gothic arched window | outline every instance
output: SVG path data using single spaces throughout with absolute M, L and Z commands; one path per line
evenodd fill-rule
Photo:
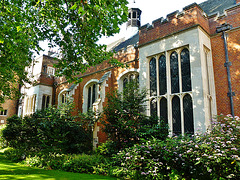
M 168 118 L 167 103 L 167 99 L 163 97 L 162 99 L 161 97 L 160 104 L 160 114 L 161 120 L 162 118 L 167 125 L 168 123 Z
M 88 95 L 87 98 L 88 96 L 87 103 L 87 110 L 89 110 L 92 106 L 96 99 L 96 84 L 94 83 L 95 84 L 91 84 L 88 88 Z
M 192 93 L 191 80 L 191 70 L 190 53 L 187 47 L 183 47 L 172 51 L 165 51 L 151 57 L 149 63 L 149 86 L 147 87 L 150 91 L 149 101 L 150 99 L 149 114 L 152 115 L 158 115 L 166 123 L 170 122 L 170 132 L 174 134 L 179 135 L 185 133 L 193 133 L 194 129 L 193 122 L 194 122 L 193 117 Z
M 166 59 L 165 55 L 161 55 L 159 59 L 159 81 L 160 91 L 160 95 L 164 95 L 167 91 L 166 76 Z
M 172 119 L 173 133 L 177 135 L 181 134 L 182 130 L 181 132 L 181 117 L 180 102 L 180 98 L 178 96 L 174 96 L 172 100 Z
M 157 100 L 156 99 L 152 99 L 150 102 L 150 104 L 151 116 L 157 116 Z
M 150 61 L 149 65 L 150 81 L 150 96 L 156 96 L 157 94 L 157 88 L 156 73 L 156 59 L 154 58 L 153 57 Z
M 179 73 L 178 60 L 178 56 L 177 52 L 174 51 L 170 56 L 170 62 L 171 78 L 171 92 L 174 93 L 179 93 Z
M 182 92 L 191 91 L 192 87 L 191 89 L 191 76 L 190 63 L 189 50 L 185 48 L 185 49 L 182 50 L 180 56 L 181 54 L 181 65 L 182 81 Z
M 188 134 L 193 134 L 194 132 L 193 114 L 193 112 L 192 97 L 188 94 L 184 96 L 183 101 L 184 118 L 184 132 Z

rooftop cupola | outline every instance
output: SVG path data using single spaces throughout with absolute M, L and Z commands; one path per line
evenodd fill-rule
M 139 28 L 141 25 L 141 13 L 142 11 L 138 8 L 136 6 L 135 0 L 133 1 L 134 2 L 129 4 L 128 15 L 127 30 L 130 27 L 135 27 Z

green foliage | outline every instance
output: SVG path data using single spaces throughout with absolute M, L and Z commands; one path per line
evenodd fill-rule
M 119 150 L 125 147 L 129 147 L 135 145 L 133 144 L 139 143 L 141 138 L 146 139 L 150 139 L 153 137 L 162 139 L 166 138 L 168 134 L 168 130 L 167 125 L 162 122 L 160 123 L 158 117 L 149 117 L 142 113 L 145 111 L 145 106 L 147 91 L 145 90 L 140 90 L 137 82 L 133 81 L 128 83 L 122 94 L 116 91 L 114 91 L 108 95 L 108 100 L 107 104 L 104 109 L 103 113 L 102 124 L 104 124 L 103 131 L 107 133 L 111 141 L 114 142 L 114 146 L 115 150 Z
M 91 0 L 87 1 L 83 0 L 60 1 L 50 0 L 43 1 L 29 0 L 9 0 L 0 2 L 0 93 L 0 102 L 4 102 L 4 98 L 11 98 L 18 90 L 17 84 L 22 84 L 28 81 L 27 75 L 25 71 L 25 67 L 30 66 L 32 62 L 32 57 L 35 52 L 39 53 L 41 49 L 38 42 L 44 40 L 49 40 L 49 47 L 58 47 L 62 56 L 57 65 L 59 75 L 65 75 L 66 79 L 76 80 L 76 75 L 85 71 L 88 67 L 93 66 L 107 60 L 112 59 L 112 52 L 106 52 L 106 46 L 97 44 L 100 37 L 104 35 L 110 36 L 120 31 L 118 26 L 127 21 L 127 0 L 100 0 L 102 1 Z
M 2 136 L 4 135 L 2 133 L 3 129 L 7 126 L 5 125 L 0 125 L 0 149 L 2 149 L 6 147 L 7 147 L 7 142 L 6 141 Z
M 67 155 L 54 153 L 42 154 L 39 154 L 41 153 L 30 156 L 29 155 L 23 163 L 32 167 L 38 167 L 48 169 L 62 170 L 64 171 L 80 173 L 92 173 L 90 174 L 96 173 L 96 167 L 103 165 L 108 163 L 106 159 L 102 156 L 98 155 L 88 155 L 84 154 L 76 155 Z M 101 174 L 99 170 L 98 169 L 98 174 Z M 102 171 L 103 174 L 106 171 Z
M 240 146 L 239 139 L 240 133 L 239 129 L 240 125 L 240 119 L 237 117 L 233 118 L 229 116 L 221 116 L 217 116 L 217 120 L 213 120 L 212 131 L 205 134 L 192 136 L 167 138 L 165 141 L 153 140 L 131 147 L 121 151 L 116 155 L 114 157 L 114 162 L 113 166 L 117 170 L 121 170 L 121 177 L 128 177 L 134 179 L 240 179 L 239 169 L 240 171 Z
M 112 156 L 112 155 L 117 153 L 119 151 L 117 147 L 117 143 L 113 141 L 107 141 L 107 142 L 100 144 L 97 148 L 95 152 L 98 154 L 105 156 Z
M 8 118 L 6 127 L 3 132 L 3 136 L 7 141 L 9 146 L 15 148 L 20 149 L 31 152 L 36 152 L 43 151 L 50 152 L 73 153 L 79 153 L 84 152 L 91 151 L 92 134 L 91 130 L 87 130 L 82 127 L 79 122 L 75 121 L 73 116 L 60 110 L 53 107 L 39 111 L 29 116 L 26 116 L 23 118 L 15 116 Z
M 160 119 L 159 121 L 159 118 L 155 116 L 151 116 L 148 118 L 143 119 L 140 123 L 140 127 L 137 133 L 138 133 L 138 137 L 143 138 L 141 139 L 149 140 L 153 138 L 160 140 L 165 140 L 167 138 L 168 134 L 168 124 L 165 123 L 164 120 Z
M 5 158 L 6 156 L 8 160 L 9 159 L 14 162 L 18 162 L 24 160 L 26 157 L 26 153 L 25 151 L 21 149 L 7 148 L 4 152 Z

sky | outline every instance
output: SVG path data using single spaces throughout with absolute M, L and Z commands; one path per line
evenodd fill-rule
M 135 7 L 139 8 L 142 12 L 141 17 L 141 26 L 142 26 L 148 23 L 151 24 L 153 23 L 151 22 L 161 17 L 166 18 L 167 14 L 169 14 L 177 10 L 182 11 L 182 9 L 186 6 L 191 4 L 195 2 L 198 4 L 207 0 L 132 0 L 128 0 L 129 4 L 128 7 L 134 6 L 132 5 L 134 1 L 135 1 L 134 7 Z M 119 34 L 117 34 L 112 37 L 106 37 L 102 38 L 99 42 L 101 44 L 109 44 L 125 36 L 123 35 L 126 34 L 126 24 L 121 25 L 121 30 Z
M 135 7 L 139 8 L 142 12 L 141 17 L 141 25 L 144 25 L 148 23 L 151 24 L 153 23 L 151 22 L 161 17 L 167 18 L 166 17 L 166 15 L 173 12 L 177 10 L 182 11 L 182 9 L 186 6 L 195 2 L 199 4 L 200 3 L 205 1 L 207 0 L 135 0 L 135 2 L 134 7 Z M 120 33 L 110 37 L 104 37 L 100 39 L 99 43 L 102 44 L 109 44 L 125 36 L 123 35 L 126 34 L 126 24 L 124 24 L 119 28 L 121 28 Z M 43 48 L 46 50 L 42 53 L 47 53 L 48 49 L 46 41 L 45 43 L 41 43 Z M 128 0 L 129 2 L 129 6 L 131 6 L 132 5 L 134 0 Z

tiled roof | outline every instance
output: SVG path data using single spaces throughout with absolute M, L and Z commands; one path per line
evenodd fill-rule
M 139 33 L 136 34 L 130 38 L 125 41 L 121 42 L 118 46 L 116 46 L 113 50 L 117 52 L 122 49 L 125 48 L 127 48 L 127 46 L 132 45 L 134 45 L 138 43 L 139 41 Z
M 203 2 L 198 5 L 203 9 L 203 11 L 209 15 L 214 13 L 219 12 L 221 14 L 223 13 L 224 9 L 225 9 L 236 4 L 236 0 L 210 0 Z

